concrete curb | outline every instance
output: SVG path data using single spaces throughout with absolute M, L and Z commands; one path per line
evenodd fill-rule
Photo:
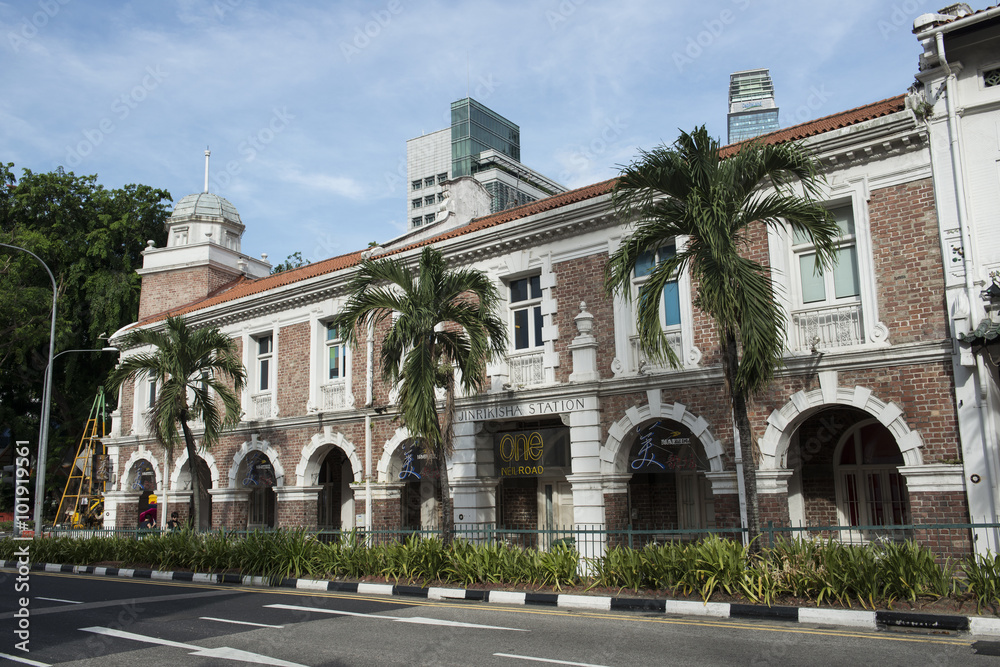
M 232 574 L 207 574 L 107 567 L 63 565 L 33 563 L 29 570 L 53 573 L 85 574 L 126 578 L 213 584 L 233 584 L 249 586 L 289 588 L 308 591 L 340 592 L 372 595 L 426 598 L 432 600 L 464 600 L 513 605 L 537 605 L 588 611 L 636 611 L 662 613 L 667 615 L 766 620 L 876 630 L 890 628 L 920 629 L 941 632 L 963 632 L 984 636 L 1000 636 L 1000 618 L 887 611 L 867 611 L 725 603 L 628 598 L 601 596 L 447 588 L 286 578 L 276 584 L 263 577 L 255 577 Z M 18 570 L 18 561 L 0 561 L 0 568 Z

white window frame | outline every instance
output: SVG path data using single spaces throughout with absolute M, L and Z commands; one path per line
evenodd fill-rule
M 794 256 L 793 264 L 795 279 L 796 310 L 841 306 L 860 303 L 862 299 L 860 270 L 858 264 L 857 226 L 852 205 L 829 206 L 830 211 L 849 211 L 854 232 L 847 234 L 842 234 L 835 243 L 836 251 L 853 249 L 854 255 L 857 286 L 857 293 L 840 297 L 836 296 L 836 270 L 845 268 L 840 264 L 832 269 L 820 267 L 813 269 L 813 273 L 819 273 L 822 278 L 825 297 L 821 300 L 804 302 L 802 259 L 809 257 L 813 259 L 807 263 L 812 266 L 815 259 L 815 245 L 809 240 L 797 243 L 794 234 L 790 234 L 791 240 L 791 249 Z
M 621 295 L 616 295 L 613 302 L 615 314 L 616 358 L 612 365 L 615 376 L 672 370 L 669 364 L 655 365 L 643 357 L 638 346 L 638 330 L 636 316 L 636 303 L 639 287 L 648 279 L 643 276 L 636 277 L 633 273 L 631 280 L 631 301 L 626 301 Z M 665 319 L 666 312 L 662 293 L 659 298 L 660 321 L 665 334 L 680 344 L 673 347 L 683 368 L 697 366 L 701 358 L 701 352 L 694 344 L 692 288 L 689 273 L 683 270 L 675 278 L 678 294 L 679 324 L 667 326 Z M 687 241 L 687 237 L 676 237 L 672 243 L 676 253 L 682 251 Z M 622 239 L 618 238 L 609 241 L 609 253 L 614 251 Z M 671 247 L 668 242 L 661 247 Z
M 247 395 L 249 406 L 245 411 L 252 420 L 271 419 L 277 416 L 276 389 L 278 354 L 278 337 L 274 329 L 259 332 L 251 335 L 244 342 L 249 348 L 249 357 L 247 366 L 251 369 L 247 387 Z M 267 360 L 267 379 L 266 388 L 261 388 L 262 376 L 260 363 Z M 260 341 L 270 338 L 270 348 L 268 352 L 260 353 Z
M 544 348 L 544 313 L 541 306 L 542 300 L 541 277 L 538 272 L 530 275 L 507 279 L 506 286 L 508 301 L 508 329 L 510 333 L 510 355 L 527 354 Z M 519 312 L 527 312 L 528 339 L 526 347 L 517 348 L 517 328 L 516 319 Z M 528 297 L 514 303 L 512 292 L 513 284 L 522 281 L 526 281 Z M 532 279 L 537 279 L 538 285 L 538 292 L 537 296 L 532 295 Z
M 136 379 L 133 394 L 133 432 L 137 434 L 145 434 L 149 432 L 147 419 L 152 410 L 157 395 L 159 391 L 159 387 L 155 377 L 144 373 Z
M 877 419 L 868 419 L 855 424 L 842 436 L 834 449 L 832 463 L 835 480 L 835 492 L 838 521 L 840 526 L 853 526 L 850 509 L 848 505 L 850 493 L 849 486 L 853 480 L 858 507 L 858 526 L 889 525 L 898 525 L 891 519 L 882 524 L 874 524 L 870 511 L 870 505 L 874 502 L 869 496 L 867 482 L 870 475 L 879 474 L 884 492 L 891 494 L 892 489 L 889 475 L 895 474 L 902 485 L 903 497 L 903 524 L 907 524 L 913 519 L 905 477 L 899 469 L 905 465 L 905 461 L 895 464 L 880 463 L 876 464 L 863 464 L 862 459 L 863 449 L 858 437 L 863 428 L 878 423 Z M 871 531 L 845 530 L 841 532 L 841 539 L 853 542 L 865 542 L 872 537 Z M 840 465 L 844 448 L 848 446 L 855 447 L 855 464 Z M 888 500 L 882 498 L 883 511 L 890 515 L 894 513 L 893 502 L 890 494 Z
M 825 206 L 831 210 L 850 206 L 854 221 L 853 243 L 857 265 L 859 296 L 853 300 L 845 297 L 839 304 L 834 302 L 827 305 L 803 304 L 801 285 L 796 249 L 805 249 L 806 245 L 796 246 L 788 224 L 779 229 L 768 228 L 769 257 L 775 282 L 775 299 L 784 309 L 788 326 L 786 355 L 809 355 L 817 351 L 836 348 L 855 349 L 860 346 L 888 346 L 888 328 L 879 321 L 870 225 L 866 203 L 869 198 L 867 177 L 859 177 L 845 180 L 824 194 Z M 822 341 L 805 340 L 809 325 L 800 324 L 801 317 L 827 309 L 832 312 L 839 308 L 847 312 L 854 307 L 859 318 L 857 342 L 849 345 L 832 345 Z

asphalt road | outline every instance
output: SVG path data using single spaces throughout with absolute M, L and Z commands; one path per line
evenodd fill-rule
M 669 617 L 659 614 L 572 611 L 540 607 L 516 607 L 468 602 L 440 602 L 356 595 L 140 581 L 67 574 L 30 573 L 30 654 L 15 649 L 18 601 L 11 572 L 0 572 L 0 654 L 0 664 L 116 666 L 223 665 L 506 665 L 740 665 L 985 665 L 1000 662 L 1000 642 L 978 641 L 975 637 L 852 631 L 775 623 Z

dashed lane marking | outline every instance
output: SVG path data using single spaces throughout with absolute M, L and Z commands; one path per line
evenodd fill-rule
M 110 628 L 100 627 L 87 627 L 79 630 L 87 632 L 147 643 L 178 648 L 190 651 L 190 655 L 261 664 L 279 667 L 307 667 L 300 664 L 228 647 L 206 648 L 195 645 L 147 636 Z
M 370 619 L 380 619 L 403 623 L 479 629 L 485 629 L 529 632 L 528 629 L 476 624 L 423 617 L 405 617 L 389 616 L 366 613 L 345 611 L 293 605 L 275 604 L 268 604 L 265 608 L 270 608 L 321 613 L 365 618 Z
M 207 620 L 225 623 L 258 627 L 280 629 L 284 628 L 284 625 L 278 625 L 259 623 L 212 617 L 200 617 L 201 620 Z

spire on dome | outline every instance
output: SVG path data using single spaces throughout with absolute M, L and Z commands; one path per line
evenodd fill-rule
M 208 194 L 209 190 L 209 166 L 210 150 L 206 146 L 205 155 L 205 173 L 204 188 L 203 192 Z

